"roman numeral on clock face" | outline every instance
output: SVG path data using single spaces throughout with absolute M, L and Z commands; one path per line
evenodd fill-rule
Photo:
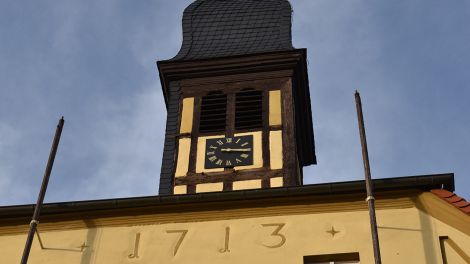
M 204 153 L 205 156 L 204 161 L 204 169 L 223 168 L 231 168 L 235 166 L 247 166 L 253 164 L 253 135 L 244 135 L 246 136 L 241 136 L 218 138 L 209 138 L 205 140 L 206 142 Z

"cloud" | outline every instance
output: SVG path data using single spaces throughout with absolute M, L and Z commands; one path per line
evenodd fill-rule
M 0 10 L 0 51 L 0 204 L 32 203 L 36 199 L 57 120 L 63 113 L 66 123 L 45 201 L 79 200 L 157 194 L 166 115 L 155 62 L 173 57 L 181 46 L 181 19 L 183 10 L 192 0 L 180 1 L 104 1 L 96 2 L 68 1 L 46 5 L 33 2 L 12 2 Z M 373 177 L 377 178 L 456 171 L 457 191 L 461 196 L 470 196 L 464 188 L 470 183 L 466 174 L 470 169 L 466 157 L 470 156 L 469 123 L 470 70 L 468 51 L 469 36 L 467 26 L 470 13 L 469 3 L 459 3 L 380 1 L 293 0 L 293 42 L 296 47 L 308 49 L 308 65 L 318 165 L 305 168 L 305 183 L 363 179 L 362 161 L 353 93 L 358 88 L 362 95 Z
M 18 162 L 16 152 L 15 154 L 15 149 L 23 137 L 23 133 L 12 126 L 4 122 L 0 122 L 0 192 L 0 205 L 4 205 L 9 204 L 13 201 L 25 199 L 27 191 L 21 188 L 11 188 L 20 183 L 14 175 L 15 167 Z
M 100 107 L 92 118 L 96 121 L 87 129 L 91 132 L 88 137 L 78 141 L 70 141 L 74 136 L 70 134 L 61 142 L 62 146 L 61 161 L 56 161 L 55 179 L 51 183 L 51 191 L 47 201 L 76 200 L 149 195 L 154 195 L 157 191 L 163 143 L 165 116 L 155 114 L 165 112 L 162 96 L 158 86 L 154 85 L 139 89 L 141 93 L 134 93 L 119 101 L 111 100 L 106 102 L 102 101 Z

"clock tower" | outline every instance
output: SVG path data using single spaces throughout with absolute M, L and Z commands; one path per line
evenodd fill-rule
M 291 38 L 291 6 L 287 0 L 197 0 L 186 8 L 183 15 L 183 42 L 179 53 L 172 59 L 157 62 L 162 87 L 168 114 L 159 191 L 160 195 L 181 194 L 281 187 L 301 185 L 303 180 L 302 167 L 316 163 L 311 113 L 306 57 L 306 49 L 293 49 Z

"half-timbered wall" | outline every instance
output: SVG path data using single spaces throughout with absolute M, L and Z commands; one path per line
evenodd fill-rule
M 178 143 L 173 193 L 177 194 L 262 188 L 289 186 L 299 184 L 299 172 L 296 148 L 294 111 L 292 93 L 292 71 L 287 71 L 269 72 L 189 79 L 181 80 L 181 96 L 179 102 L 180 109 Z M 206 139 L 224 137 L 241 136 L 252 135 L 254 140 L 253 164 L 248 166 L 236 166 L 232 168 L 226 168 L 208 169 L 204 168 L 205 144 Z M 261 124 L 256 116 L 248 116 L 237 117 L 241 112 L 237 107 L 237 96 L 246 96 L 248 90 L 255 95 L 253 103 L 260 103 Z M 201 111 L 204 98 L 214 98 L 214 94 L 218 99 L 215 110 L 223 109 L 226 118 L 222 121 L 226 126 L 224 131 L 220 131 L 220 125 L 214 125 L 213 132 L 207 120 L 214 117 L 214 122 L 221 119 L 220 113 L 215 113 L 211 116 Z M 220 108 L 220 98 L 226 98 L 226 108 Z M 204 130 L 199 126 L 204 123 Z M 201 123 L 201 116 L 205 120 Z

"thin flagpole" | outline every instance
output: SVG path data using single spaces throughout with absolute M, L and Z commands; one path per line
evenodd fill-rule
M 21 261 L 21 264 L 27 264 L 29 255 L 34 237 L 36 232 L 40 214 L 40 212 L 44 199 L 48 183 L 57 151 L 64 123 L 64 118 L 62 117 L 59 121 L 56 130 L 52 145 L 51 150 L 44 175 L 41 187 L 31 222 L 30 223 L 30 227 L 23 254 Z
M 372 238 L 375 262 L 377 264 L 381 264 L 381 259 L 379 241 L 377 227 L 375 207 L 375 201 L 370 169 L 369 160 L 365 129 L 362 108 L 361 98 L 359 93 L 356 89 L 355 96 L 356 108 L 357 112 L 359 129 L 362 149 L 363 163 L 364 167 L 366 188 L 367 192 L 367 196 L 366 200 L 368 204 L 370 220 Z

